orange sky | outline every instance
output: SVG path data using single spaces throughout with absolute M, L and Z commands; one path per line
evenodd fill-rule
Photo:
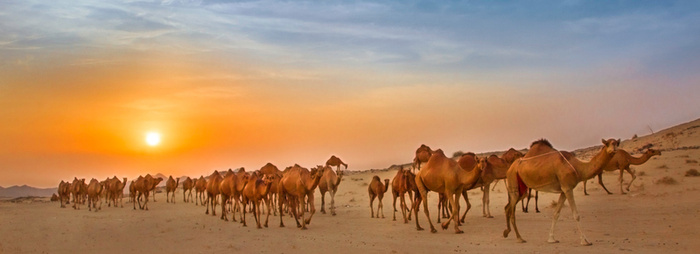
M 39 2 L 0 3 L 0 40 L 0 186 L 28 184 L 39 187 L 55 187 L 59 181 L 78 177 L 103 179 L 112 175 L 132 177 L 147 173 L 197 176 L 241 166 L 253 171 L 270 161 L 281 168 L 298 163 L 308 168 L 325 162 L 332 154 L 340 157 L 355 171 L 411 162 L 415 149 L 423 143 L 451 154 L 456 151 L 482 152 L 526 147 L 533 139 L 548 138 L 557 148 L 569 150 L 598 144 L 600 138 L 627 138 L 699 118 L 700 106 L 696 55 L 697 38 L 683 37 L 699 29 L 682 18 L 696 17 L 685 12 L 669 18 L 649 7 L 647 21 L 622 8 L 603 14 L 592 13 L 577 17 L 554 16 L 544 21 L 525 17 L 481 13 L 466 6 L 451 8 L 465 13 L 437 13 L 423 7 L 370 5 L 333 7 L 348 9 L 346 15 L 324 15 L 327 5 L 271 7 L 263 3 L 189 6 L 144 4 L 53 3 L 46 6 Z M 149 148 L 143 140 L 147 131 L 160 132 L 163 140 L 159 146 Z M 480 25 L 452 26 L 443 21 L 474 18 L 484 22 Z M 593 21 L 619 25 L 621 36 L 612 36 Z M 373 27 L 358 21 L 358 17 L 374 17 Z M 655 41 L 662 33 L 674 42 Z M 530 24 L 526 34 L 515 24 Z M 545 33 L 551 40 L 540 40 Z

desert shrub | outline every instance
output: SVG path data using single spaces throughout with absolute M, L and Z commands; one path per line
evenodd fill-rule
M 696 160 L 690 159 L 686 159 L 686 163 L 690 163 L 688 164 L 694 163 L 698 163 L 698 161 Z
M 638 171 L 640 172 L 636 175 L 639 176 L 645 176 L 646 175 L 645 171 Z
M 669 169 L 669 167 L 668 166 L 664 164 L 664 165 L 659 166 L 658 169 Z
M 700 176 L 700 172 L 698 170 L 694 169 L 688 169 L 690 170 L 686 171 L 685 176 L 687 177 L 691 177 Z
M 667 176 L 664 177 L 660 179 L 655 182 L 656 184 L 673 185 L 678 184 L 678 183 L 674 178 Z

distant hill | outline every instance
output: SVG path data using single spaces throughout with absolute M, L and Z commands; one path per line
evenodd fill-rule
M 5 198 L 14 198 L 26 196 L 49 197 L 54 193 L 57 193 L 57 188 L 46 188 L 44 189 L 32 187 L 25 185 L 20 186 L 13 186 L 6 188 L 0 186 L 0 197 Z

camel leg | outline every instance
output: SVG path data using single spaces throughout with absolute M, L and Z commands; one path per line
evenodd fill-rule
M 375 195 L 370 194 L 370 206 L 371 214 L 371 218 L 374 218 L 374 213 L 373 202 L 375 198 Z
M 310 208 L 310 213 L 309 217 L 305 220 L 305 224 L 310 224 L 312 218 L 316 211 L 314 202 L 314 194 L 313 192 L 307 196 L 310 198 L 308 199 L 307 203 Z M 381 203 L 381 198 L 380 200 L 380 205 Z M 383 213 L 382 211 L 382 215 L 383 217 Z
M 395 191 L 392 188 L 392 195 L 393 203 L 392 201 L 393 213 L 393 221 L 396 221 L 396 211 L 397 213 L 396 205 L 396 201 L 399 194 Z
M 251 204 L 253 208 L 253 210 L 252 212 L 254 216 L 256 223 L 258 229 L 262 228 L 260 222 L 259 208 L 258 201 L 252 201 Z
M 242 210 L 243 217 L 242 215 L 241 223 L 243 224 L 243 227 L 247 227 L 246 218 L 246 207 L 248 202 L 244 199 L 243 201 L 242 208 L 243 212 Z
M 285 196 L 280 192 L 278 195 L 278 207 L 280 214 L 280 227 L 285 227 L 283 223 L 283 203 L 284 205 L 283 199 Z
M 565 201 L 566 201 L 566 195 L 563 193 L 561 193 L 553 215 L 552 223 L 549 234 L 548 242 L 551 243 L 558 243 L 559 241 L 554 239 L 554 232 L 555 226 L 558 220 L 560 213 L 561 210 Z
M 330 206 L 331 214 L 332 216 L 336 216 L 336 208 L 334 202 L 334 197 L 337 191 L 338 190 L 334 191 L 332 189 L 329 193 L 330 197 L 331 197 L 331 201 Z
M 630 186 L 631 188 L 632 183 L 636 178 L 636 174 L 634 170 L 631 170 L 629 167 L 625 169 L 631 176 L 632 178 L 626 189 L 628 190 L 626 191 L 630 191 Z M 621 180 L 621 184 L 622 186 L 622 182 Z
M 462 194 L 463 197 L 466 203 L 467 207 L 465 211 L 460 220 L 460 222 L 464 223 L 466 218 L 466 216 L 472 205 L 470 203 L 468 198 L 467 191 L 463 191 Z
M 538 201 L 539 191 L 536 191 L 535 197 L 535 201 L 536 213 L 540 213 L 540 211 L 538 207 Z
M 220 218 L 225 221 L 228 221 L 228 219 L 225 203 L 226 205 L 226 200 L 228 200 L 229 199 L 224 197 L 222 193 L 222 203 L 223 203 L 221 207 L 221 216 Z M 235 217 L 235 214 L 231 215 L 234 217 Z
M 483 206 L 482 211 L 484 217 L 489 218 L 493 218 L 493 217 L 490 212 L 490 206 L 489 208 L 490 202 L 489 198 L 490 194 L 490 184 L 486 184 L 484 187 L 483 194 L 482 202 Z
M 452 208 L 452 214 L 451 216 L 442 226 L 443 229 L 447 229 L 451 221 L 455 222 L 454 226 L 456 234 L 460 234 L 464 232 L 463 231 L 459 229 L 459 203 L 458 201 L 462 192 L 460 191 L 455 192 L 457 193 L 447 193 L 447 199 Z
M 268 199 L 264 199 L 265 204 L 267 208 L 267 213 L 266 220 L 264 224 L 264 227 L 268 228 L 268 223 L 271 212 L 271 203 L 272 199 L 266 198 Z
M 581 245 L 587 246 L 589 245 L 593 245 L 587 239 L 582 230 L 580 222 L 580 218 L 574 198 L 573 194 L 573 190 L 567 190 L 565 193 L 572 211 L 575 222 L 576 220 L 577 227 L 580 233 Z
M 519 243 L 523 243 L 527 242 L 521 237 L 517 228 L 515 217 L 515 212 L 518 202 L 524 198 L 519 195 L 515 189 L 515 191 L 509 190 L 509 201 L 505 208 L 506 221 L 507 225 L 507 229 L 503 233 L 504 238 L 508 237 L 508 236 L 511 231 L 511 223 L 516 234 L 516 237 Z M 507 187 L 509 182 L 506 182 Z
M 522 211 L 525 213 L 528 213 L 529 204 L 531 197 L 531 193 L 532 189 L 528 189 L 527 196 L 527 202 L 524 202 L 524 199 L 523 202 L 521 203 L 522 207 Z
M 408 206 L 406 207 L 408 210 L 408 220 L 412 220 L 411 219 L 412 212 L 414 205 L 416 199 L 414 199 L 413 194 L 411 190 L 407 191 L 407 192 L 409 196 L 410 201 L 411 199 L 411 205 L 409 210 Z
M 381 193 L 378 198 L 379 203 L 378 205 L 377 214 L 377 218 L 379 218 L 379 213 L 381 210 L 381 218 L 385 218 L 383 211 L 383 196 Z
M 418 220 L 418 207 L 421 204 L 422 200 L 420 196 L 416 195 L 416 200 L 413 202 L 412 207 L 413 212 L 415 216 L 416 228 L 419 231 L 425 230 L 421 227 L 420 226 Z
M 321 194 L 321 199 L 322 203 L 321 204 L 321 208 L 320 212 L 323 214 L 326 214 L 325 207 L 325 192 L 324 192 L 322 193 Z
M 612 194 L 605 186 L 602 179 L 602 173 L 598 174 L 598 181 L 599 183 L 604 189 L 608 194 Z
M 409 223 L 408 222 L 406 214 L 406 209 L 407 211 L 405 197 L 402 193 L 400 196 L 400 207 L 404 221 L 405 224 Z M 395 215 L 396 211 L 394 211 L 394 213 Z M 394 216 L 394 220 L 395 220 L 395 216 Z M 410 210 L 409 213 L 410 215 Z
M 300 204 L 301 204 L 300 208 L 301 212 L 301 228 L 302 230 L 306 230 L 307 229 L 306 224 L 305 215 L 306 209 L 306 201 L 307 203 L 306 196 L 304 195 L 302 195 L 300 199 Z
M 432 222 L 429 215 L 428 203 L 427 194 L 427 190 L 423 183 L 421 178 L 420 177 L 416 177 L 415 181 L 421 196 L 425 215 L 426 215 L 427 219 L 429 222 L 431 230 L 431 233 L 436 233 L 437 231 L 432 223 Z M 418 221 L 417 212 L 416 214 L 416 222 L 418 226 Z M 418 230 L 423 230 L 419 228 Z

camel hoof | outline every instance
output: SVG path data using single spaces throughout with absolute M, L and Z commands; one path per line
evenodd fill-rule
M 582 246 L 590 246 L 593 244 L 587 241 L 588 240 L 583 240 L 581 243 Z
M 548 243 L 559 243 L 559 241 L 554 239 L 550 239 L 549 238 Z
M 334 212 L 330 215 L 335 216 L 336 216 L 336 213 Z
M 305 227 L 301 227 L 301 230 L 307 230 L 307 228 Z
M 285 225 L 281 224 L 280 223 L 279 227 L 285 227 Z
M 503 236 L 505 238 L 507 238 L 510 232 L 509 228 L 508 230 L 507 228 L 505 231 L 504 229 Z
M 305 224 L 309 225 L 310 224 L 310 220 L 305 220 Z
M 416 227 L 417 231 L 421 231 L 425 230 L 421 227 L 417 227 L 417 229 Z
M 462 234 L 465 232 L 461 230 L 456 230 L 455 233 L 458 234 Z
M 490 216 L 486 216 L 486 218 L 495 218 L 493 216 L 489 215 Z M 463 220 L 462 222 L 464 222 Z
M 526 241 L 522 239 L 518 239 L 518 243 L 526 243 Z
M 437 233 L 437 230 L 433 228 L 431 228 L 431 233 Z

